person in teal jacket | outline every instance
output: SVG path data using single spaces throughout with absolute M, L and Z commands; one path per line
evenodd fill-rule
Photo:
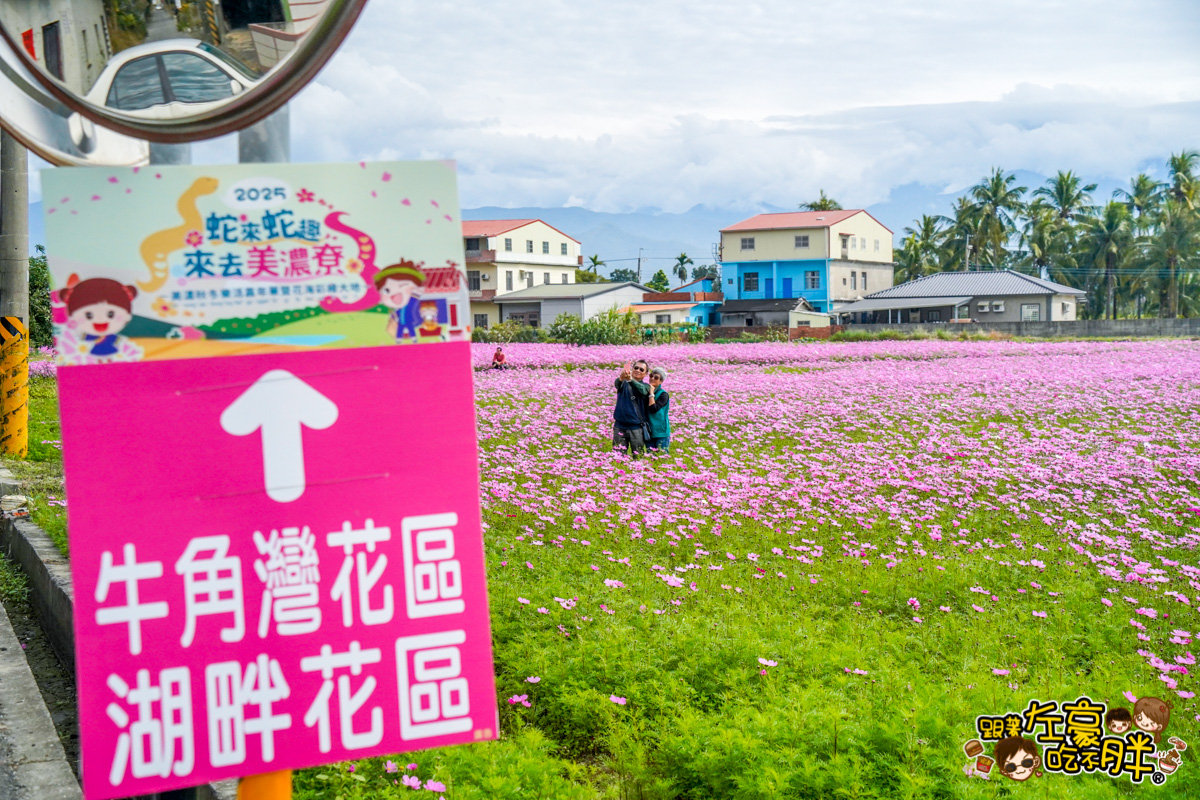
M 671 431 L 669 420 L 669 411 L 670 395 L 661 387 L 666 378 L 666 371 L 657 367 L 650 370 L 649 376 L 650 390 L 647 398 L 648 420 L 651 437 L 647 443 L 648 447 L 653 450 L 661 450 L 664 454 L 669 452 Z

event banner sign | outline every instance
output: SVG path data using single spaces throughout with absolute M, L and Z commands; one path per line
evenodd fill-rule
M 274 165 L 49 171 L 43 174 L 56 331 L 71 547 L 84 793 L 89 799 L 142 795 L 236 776 L 494 738 L 497 720 L 482 547 L 468 317 L 453 166 L 443 163 L 376 163 L 360 165 Z

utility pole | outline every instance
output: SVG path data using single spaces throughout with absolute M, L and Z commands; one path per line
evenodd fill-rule
M 29 260 L 28 225 L 28 172 L 26 148 L 6 131 L 0 129 L 0 452 L 23 456 L 27 453 L 28 345 L 28 278 Z
M 643 248 L 639 248 L 639 253 L 637 265 L 637 278 L 639 285 L 642 281 L 642 254 Z
M 965 234 L 965 271 L 970 271 L 970 255 L 971 247 L 970 243 L 972 236 L 969 234 Z

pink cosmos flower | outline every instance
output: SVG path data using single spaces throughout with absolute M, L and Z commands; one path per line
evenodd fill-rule
M 1048 613 L 1039 611 L 1033 611 L 1031 612 L 1034 617 L 1046 618 Z
M 404 786 L 415 790 L 421 788 L 421 782 L 416 776 L 404 775 L 401 780 Z
M 772 667 L 777 666 L 777 661 L 767 659 L 759 657 L 757 662 L 765 666 Z
M 923 622 L 921 618 L 917 617 L 912 618 L 915 623 L 920 624 Z
M 539 607 L 537 610 L 538 613 L 543 614 L 548 614 L 549 612 L 548 608 L 543 607 Z
M 993 669 L 992 671 L 994 675 L 999 676 L 1006 676 L 1010 674 L 1010 671 L 1006 669 Z
M 520 604 L 528 604 L 531 602 L 527 599 L 522 597 L 518 597 L 516 601 Z
M 614 695 L 610 695 L 610 701 L 615 704 L 624 706 L 627 702 L 627 698 Z
M 437 781 L 429 780 L 425 784 L 425 789 L 434 792 L 444 792 L 446 789 L 445 784 Z
M 943 612 L 950 612 L 951 608 L 947 606 L 939 606 L 939 610 Z
M 1123 695 L 1129 703 L 1136 703 L 1138 699 L 1134 694 L 1127 690 L 1123 691 Z
M 1113 604 L 1112 601 L 1106 598 L 1101 598 L 1100 602 L 1106 606 L 1110 607 L 1114 605 Z
M 527 683 L 535 684 L 540 682 L 541 678 L 538 676 L 530 676 L 525 679 Z
M 385 769 L 386 773 L 391 774 L 395 773 L 399 771 L 399 767 L 394 761 L 388 760 L 385 764 Z

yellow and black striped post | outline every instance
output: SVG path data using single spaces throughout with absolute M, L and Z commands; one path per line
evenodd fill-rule
M 0 316 L 0 451 L 7 455 L 26 456 L 28 449 L 28 335 L 26 326 L 18 316 Z
M 216 17 L 215 5 L 213 0 L 205 0 L 204 6 L 207 25 L 214 45 L 222 43 Z

